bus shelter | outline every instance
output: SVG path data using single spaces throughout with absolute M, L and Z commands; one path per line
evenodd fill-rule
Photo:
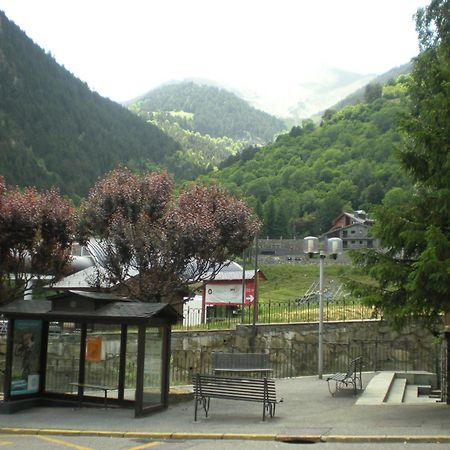
M 102 404 L 106 407 L 116 406 L 134 408 L 136 418 L 168 406 L 169 382 L 170 340 L 171 326 L 181 320 L 181 315 L 166 303 L 145 303 L 105 293 L 71 290 L 47 300 L 21 300 L 2 307 L 0 311 L 8 321 L 4 383 L 4 400 L 0 411 L 8 413 L 38 405 Z

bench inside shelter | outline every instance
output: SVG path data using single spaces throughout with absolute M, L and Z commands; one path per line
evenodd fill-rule
M 270 375 L 272 371 L 270 366 L 269 355 L 265 353 L 239 353 L 235 352 L 231 353 L 221 352 L 212 352 L 212 363 L 213 373 L 216 375 L 241 374 L 246 375 L 253 373 L 259 374 L 261 377 Z
M 85 389 L 90 390 L 100 390 L 104 392 L 104 405 L 107 409 L 108 392 L 114 390 L 118 390 L 118 386 L 108 386 L 93 384 L 75 382 L 71 382 L 70 385 L 78 388 L 79 403 L 82 404 L 83 395 Z

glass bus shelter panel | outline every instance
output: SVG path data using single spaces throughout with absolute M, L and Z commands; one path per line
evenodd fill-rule
M 137 327 L 128 327 L 127 335 L 126 348 L 125 378 L 124 383 L 124 389 L 125 387 L 124 396 L 125 400 L 130 400 L 135 401 L 136 395 L 136 386 L 137 364 L 138 334 Z
M 6 333 L 4 333 L 4 334 L 0 332 L 0 401 L 3 400 L 4 396 L 4 391 L 3 393 L 4 385 L 4 375 L 6 368 Z M 2 322 L 0 319 L 0 327 L 2 326 Z
M 13 345 L 13 352 L 10 391 L 11 396 L 16 396 L 28 394 L 34 394 L 39 392 L 40 379 L 42 332 L 43 322 L 40 320 L 14 320 Z
M 87 325 L 86 352 L 84 382 L 87 385 L 92 385 L 113 387 L 118 387 L 119 375 L 121 333 L 121 329 L 120 325 L 95 325 Z M 84 390 L 84 395 L 88 395 L 94 397 L 104 397 L 104 390 L 92 389 L 86 386 Z M 108 398 L 118 398 L 118 390 L 112 390 L 108 392 Z
M 143 381 L 143 407 L 157 406 L 162 404 L 163 368 L 163 328 L 158 328 L 149 327 L 146 329 L 145 344 L 145 355 Z
M 49 330 L 47 352 L 46 381 L 45 389 L 47 392 L 64 393 L 77 393 L 77 388 L 69 383 L 78 381 L 80 345 L 81 334 L 80 329 L 74 323 L 62 322 L 51 322 L 49 325 Z

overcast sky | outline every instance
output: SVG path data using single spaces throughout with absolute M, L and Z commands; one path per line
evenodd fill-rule
M 417 37 L 412 16 L 419 7 L 430 3 L 422 0 L 125 0 L 0 0 L 0 8 L 39 45 L 54 56 L 56 60 L 102 95 L 119 102 L 134 98 L 165 82 L 192 77 L 211 79 L 233 87 L 251 87 L 303 81 L 324 67 L 338 68 L 363 74 L 381 73 L 407 62 L 418 53 Z

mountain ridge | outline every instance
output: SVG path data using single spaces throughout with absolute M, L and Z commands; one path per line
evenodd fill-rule
M 9 185 L 36 185 L 40 190 L 57 184 L 63 194 L 70 196 L 76 200 L 85 195 L 98 177 L 120 165 L 127 165 L 133 168 L 158 167 L 179 149 L 179 145 L 155 126 L 144 122 L 122 106 L 90 90 L 87 85 L 61 66 L 0 11 L 0 120 L 0 173 Z

